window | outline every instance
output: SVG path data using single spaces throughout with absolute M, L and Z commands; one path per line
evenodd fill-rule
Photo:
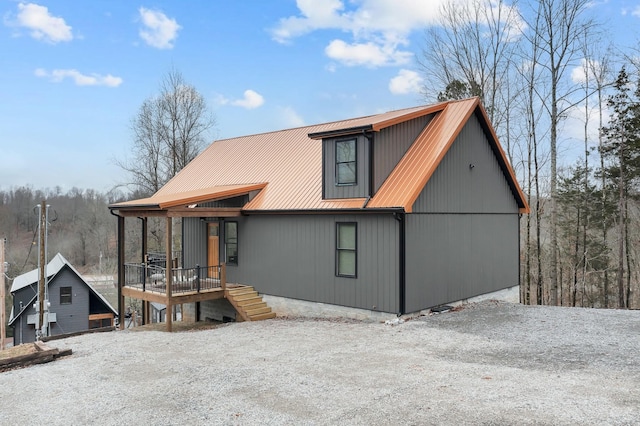
M 357 238 L 357 223 L 336 223 L 336 276 L 352 277 L 356 278 L 357 264 L 357 246 L 356 242 Z
M 349 139 L 351 140 L 336 141 L 336 185 L 355 185 L 357 182 L 356 176 L 357 166 L 356 143 L 356 139 Z
M 225 253 L 226 263 L 236 265 L 238 264 L 238 222 L 225 222 L 225 233 L 224 237 L 225 245 Z
M 61 287 L 60 290 L 60 304 L 71 304 L 72 302 L 72 287 Z

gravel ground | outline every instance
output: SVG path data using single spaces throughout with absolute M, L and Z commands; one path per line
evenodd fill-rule
M 394 326 L 378 323 L 300 319 L 280 319 L 251 323 L 226 324 L 214 329 L 182 333 L 120 331 L 82 336 L 49 342 L 50 346 L 73 349 L 73 355 L 51 363 L 0 374 L 1 424 L 114 424 L 173 425 L 222 424 L 227 425 L 382 424 L 467 424 L 480 425 L 526 424 L 539 425 L 638 424 L 640 420 L 640 311 L 591 310 L 575 308 L 534 307 L 490 301 L 467 306 L 460 311 L 418 317 Z

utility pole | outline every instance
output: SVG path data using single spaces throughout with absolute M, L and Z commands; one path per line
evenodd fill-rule
M 5 350 L 5 338 L 6 334 L 5 325 L 6 320 L 5 289 L 5 239 L 1 237 L 0 242 L 0 350 Z
M 39 206 L 39 268 L 39 275 L 38 298 L 37 304 L 38 316 L 38 321 L 36 333 L 36 338 L 39 339 L 49 335 L 48 326 L 49 328 L 48 311 L 48 292 L 46 280 L 47 276 L 46 270 L 47 264 L 46 253 L 47 255 L 47 238 L 48 216 L 48 207 L 44 199 Z

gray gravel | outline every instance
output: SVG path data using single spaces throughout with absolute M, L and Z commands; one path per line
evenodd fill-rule
M 279 319 L 261 322 L 228 324 L 215 329 L 180 333 L 122 331 L 81 336 L 48 343 L 51 347 L 72 348 L 74 355 L 47 364 L 0 374 L 1 424 L 138 424 L 151 425 L 222 424 L 226 425 L 305 424 L 438 424 L 533 424 L 537 425 L 638 424 L 640 420 L 640 312 L 523 306 L 509 303 L 485 302 L 454 312 L 418 317 L 394 326 L 376 323 L 303 319 Z

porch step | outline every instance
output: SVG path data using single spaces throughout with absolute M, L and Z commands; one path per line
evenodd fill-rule
M 240 320 L 245 321 L 256 321 L 274 318 L 276 315 L 258 293 L 250 286 L 243 286 L 241 287 L 233 287 L 225 291 L 225 296 L 234 307 L 239 314 Z
M 267 306 L 259 308 L 251 309 L 249 309 L 245 310 L 245 311 L 249 317 L 254 317 L 258 315 L 271 312 L 271 308 Z
M 251 291 L 253 292 L 249 292 L 240 294 L 231 294 L 234 299 L 235 300 L 239 302 L 242 301 L 249 300 L 254 298 L 259 297 L 257 292 L 255 291 Z
M 276 313 L 274 312 L 268 312 L 270 313 L 265 313 L 257 315 L 251 317 L 251 321 L 257 321 L 275 318 L 276 317 Z
M 244 287 L 236 287 L 228 289 L 229 294 L 237 295 L 246 294 L 246 293 L 255 292 L 254 288 L 251 286 L 248 286 Z
M 259 303 L 263 301 L 261 296 L 254 296 L 249 298 L 238 300 L 234 298 L 235 303 L 236 302 L 238 306 L 245 306 L 250 305 L 255 303 Z

